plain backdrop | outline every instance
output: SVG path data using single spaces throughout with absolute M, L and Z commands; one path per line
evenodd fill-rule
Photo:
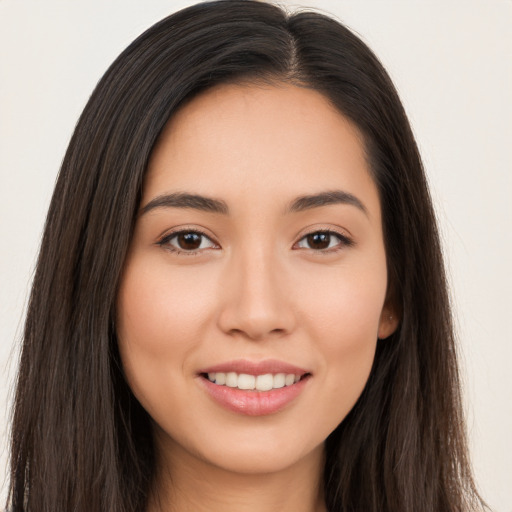
M 512 512 L 512 328 L 512 93 L 512 0 L 453 1 L 387 0 L 311 0 L 300 4 L 333 14 L 359 34 L 377 54 L 395 81 L 413 126 L 423 156 L 442 231 L 461 349 L 469 436 L 476 478 L 484 496 L 496 512 Z M 9 408 L 12 395 L 22 323 L 43 224 L 58 169 L 76 121 L 98 79 L 123 48 L 152 23 L 193 2 L 172 0 L 44 0 L 0 0 L 0 469 L 0 498 L 5 497 L 8 450 Z M 296 3 L 281 1 L 285 5 L 295 9 Z

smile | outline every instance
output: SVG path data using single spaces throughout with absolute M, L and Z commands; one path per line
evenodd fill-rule
M 259 416 L 277 413 L 288 407 L 297 400 L 312 379 L 312 373 L 297 366 L 276 360 L 267 360 L 256 362 L 248 360 L 238 360 L 219 364 L 202 369 L 198 374 L 200 386 L 215 403 L 228 410 L 242 415 Z
M 237 388 L 241 390 L 265 391 L 269 391 L 273 389 L 278 389 L 298 383 L 301 378 L 300 374 L 287 373 L 277 373 L 275 374 L 269 373 L 258 375 L 252 375 L 244 373 L 228 372 L 210 372 L 207 375 L 209 381 L 218 385 L 233 388 Z

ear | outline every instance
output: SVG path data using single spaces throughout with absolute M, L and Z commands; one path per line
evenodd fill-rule
M 398 326 L 400 318 L 398 313 L 397 308 L 393 307 L 389 300 L 386 300 L 380 316 L 378 332 L 378 339 L 384 339 L 388 337 L 393 334 L 396 330 Z

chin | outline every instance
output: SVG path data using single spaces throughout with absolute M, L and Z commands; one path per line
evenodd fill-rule
M 289 468 L 296 467 L 302 460 L 316 458 L 323 461 L 323 451 L 324 445 L 323 442 L 312 450 L 304 450 L 303 447 L 290 447 L 282 446 L 271 450 L 268 443 L 262 443 L 258 446 L 247 446 L 231 445 L 228 450 L 224 445 L 218 452 L 208 454 L 206 461 L 222 470 L 242 475 L 265 475 L 284 472 Z

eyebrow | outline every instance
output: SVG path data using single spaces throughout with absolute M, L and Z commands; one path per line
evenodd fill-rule
M 368 215 L 368 211 L 362 202 L 357 197 L 350 193 L 340 190 L 332 190 L 310 195 L 301 196 L 292 201 L 286 211 L 290 213 L 300 212 L 319 207 L 337 204 L 345 204 L 353 206 L 357 208 L 367 215 Z
M 229 211 L 228 207 L 225 201 L 218 199 L 211 198 L 200 195 L 180 192 L 158 196 L 150 201 L 150 202 L 141 209 L 141 214 L 144 214 L 154 209 L 163 207 L 180 208 L 189 208 L 207 212 L 227 215 Z
M 227 204 L 224 200 L 183 192 L 175 192 L 177 193 L 166 194 L 158 196 L 153 199 L 141 209 L 141 215 L 158 208 L 188 208 L 213 213 L 228 215 L 230 211 Z M 309 195 L 306 195 L 295 198 L 285 209 L 285 213 L 295 213 L 304 211 L 315 208 L 337 204 L 345 204 L 353 206 L 357 208 L 367 215 L 367 210 L 363 203 L 354 195 L 341 190 L 332 190 Z

